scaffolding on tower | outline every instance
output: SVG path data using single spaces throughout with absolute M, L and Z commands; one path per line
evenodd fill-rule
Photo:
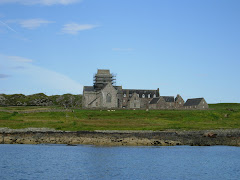
M 94 89 L 96 90 L 100 90 L 104 88 L 106 84 L 111 83 L 113 86 L 116 85 L 116 75 L 111 73 L 110 74 L 110 70 L 100 69 L 99 68 L 96 74 L 95 74 L 93 78 L 94 84 Z

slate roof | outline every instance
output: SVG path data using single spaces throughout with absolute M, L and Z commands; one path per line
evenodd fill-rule
M 149 104 L 157 104 L 157 103 L 160 98 L 159 97 L 157 98 L 153 98 L 150 102 Z
M 83 90 L 85 91 L 89 91 L 87 92 L 91 91 L 95 91 L 94 86 L 84 86 Z M 122 86 L 113 86 L 117 91 L 118 89 L 118 92 L 122 91 Z M 103 87 L 104 88 L 107 84 Z
M 160 96 L 164 98 L 165 102 L 174 102 L 174 96 Z
M 133 96 L 133 93 L 135 93 L 139 94 L 139 97 L 142 98 L 143 93 L 145 96 L 145 98 L 148 98 L 149 93 L 150 94 L 150 98 L 154 98 L 153 97 L 155 93 L 156 97 L 159 97 L 159 93 L 158 90 L 147 90 L 133 89 L 123 89 L 123 94 L 127 94 L 128 91 L 130 95 L 131 93 Z
M 92 86 L 84 86 L 83 91 L 94 91 L 94 87 Z
M 184 105 L 185 106 L 195 106 L 200 104 L 201 100 L 205 99 L 203 98 L 195 98 L 193 99 L 188 99 Z

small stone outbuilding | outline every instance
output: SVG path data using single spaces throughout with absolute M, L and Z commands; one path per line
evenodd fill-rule
M 200 110 L 208 109 L 209 107 L 207 103 L 204 98 L 196 98 L 192 99 L 188 99 L 184 105 L 184 109 L 202 109 Z

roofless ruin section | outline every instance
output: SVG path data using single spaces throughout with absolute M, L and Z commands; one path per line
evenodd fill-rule
M 97 90 L 101 90 L 106 84 L 111 83 L 113 85 L 115 85 L 115 75 L 111 74 L 110 71 L 111 70 L 102 69 L 98 69 L 97 73 L 94 76 L 94 89 Z

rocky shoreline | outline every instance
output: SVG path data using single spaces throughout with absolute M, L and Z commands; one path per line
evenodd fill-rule
M 222 145 L 233 146 L 240 146 L 240 129 L 224 130 L 214 130 L 192 131 L 177 131 L 173 130 L 165 131 L 78 131 L 74 132 L 66 131 L 58 131 L 53 129 L 41 128 L 31 128 L 16 130 L 5 128 L 0 128 L 0 144 L 66 144 L 70 145 L 81 144 L 91 145 L 108 146 L 172 146 L 179 145 L 202 146 Z

